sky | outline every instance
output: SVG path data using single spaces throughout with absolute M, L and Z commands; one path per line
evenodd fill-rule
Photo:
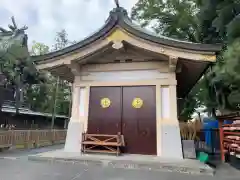
M 112 10 L 115 6 L 114 0 L 17 0 L 0 0 L 0 26 L 6 28 L 7 28 L 8 24 L 11 24 L 11 16 L 14 16 L 17 24 L 20 28 L 24 25 L 28 26 L 27 34 L 29 39 L 28 43 L 31 47 L 32 41 L 36 41 L 51 46 L 54 42 L 54 38 L 57 32 L 64 28 L 67 31 L 69 40 L 73 41 L 74 40 L 79 41 L 91 34 L 97 30 L 103 25 L 109 14 L 110 10 Z M 119 0 L 120 5 L 126 9 L 129 13 L 137 0 Z

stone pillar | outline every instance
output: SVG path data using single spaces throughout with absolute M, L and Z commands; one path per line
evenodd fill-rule
M 163 157 L 168 158 L 183 159 L 182 148 L 180 133 L 179 124 L 177 117 L 177 102 L 176 89 L 176 85 L 171 85 L 169 86 L 162 86 L 161 89 L 161 120 L 162 118 L 161 127 L 161 131 L 162 129 L 161 136 L 161 148 L 162 146 L 161 155 Z
M 81 145 L 83 128 L 83 124 L 81 120 L 80 121 L 80 116 L 79 114 L 82 109 L 81 110 L 80 98 L 84 98 L 84 92 L 83 94 L 80 90 L 80 87 L 77 87 L 74 83 L 72 94 L 73 92 L 72 99 L 72 108 L 71 117 L 68 126 L 67 135 L 64 150 L 66 152 L 81 152 Z

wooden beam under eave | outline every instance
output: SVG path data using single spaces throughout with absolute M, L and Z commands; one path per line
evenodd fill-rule
M 57 76 L 61 77 L 60 78 L 60 79 L 67 80 L 69 82 L 73 82 L 74 78 L 74 74 L 72 73 L 71 69 L 67 68 L 69 67 L 65 65 L 62 65 L 60 66 L 49 68 L 46 70 L 49 71 L 52 75 Z
M 177 63 L 179 58 L 174 56 L 169 56 L 169 71 L 171 72 L 175 72 L 176 71 Z
M 106 40 L 99 40 L 83 48 L 81 48 L 72 53 L 68 53 L 64 55 L 47 60 L 44 62 L 38 64 L 37 67 L 39 69 L 45 69 L 58 66 L 61 65 L 67 65 L 71 64 L 71 61 L 78 61 L 78 60 L 88 56 L 94 54 L 98 51 L 104 48 L 109 46 L 110 42 Z
M 216 61 L 216 57 L 215 52 L 198 51 L 194 50 L 185 49 L 181 48 L 177 48 L 165 45 L 162 45 L 148 40 L 142 39 L 138 37 L 133 34 L 131 34 L 120 28 L 118 28 L 111 34 L 106 38 L 109 42 L 119 41 L 123 41 L 141 49 L 147 50 L 151 52 L 160 54 L 168 56 L 172 56 L 172 55 L 176 56 L 180 58 L 187 59 L 195 61 L 199 61 L 214 62 Z
M 197 82 L 199 79 L 203 74 L 207 68 L 209 64 L 209 62 L 203 61 L 197 62 L 199 61 L 193 61 L 186 59 L 179 59 L 178 63 L 181 68 L 181 72 L 177 73 L 176 71 L 176 77 L 178 84 L 177 93 L 179 98 L 185 98 L 186 96 Z
M 81 65 L 76 62 L 71 61 L 71 63 L 66 65 L 68 66 L 67 67 L 70 69 L 74 76 L 79 76 L 81 71 L 80 66 Z

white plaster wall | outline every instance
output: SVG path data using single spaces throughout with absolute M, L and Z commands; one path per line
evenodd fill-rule
M 81 76 L 81 80 L 84 81 L 109 81 L 130 80 L 140 80 L 161 79 L 165 79 L 169 78 L 170 74 L 168 73 L 162 73 L 157 70 L 134 70 L 130 71 L 119 71 L 101 72 L 93 72 L 83 73 Z
M 83 117 L 84 117 L 85 113 L 84 114 L 85 110 L 85 106 L 86 92 L 86 88 L 81 87 L 80 90 L 80 94 L 79 99 L 80 97 L 79 104 L 79 114 L 80 118 Z
M 161 110 L 162 114 L 161 112 L 162 119 L 169 119 L 170 117 L 170 92 L 169 87 L 161 87 Z

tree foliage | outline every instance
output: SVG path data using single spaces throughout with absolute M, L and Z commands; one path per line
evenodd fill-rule
M 198 40 L 197 34 L 198 28 L 198 20 L 196 17 L 198 10 L 194 1 L 190 0 L 139 0 L 137 4 L 133 7 L 132 12 L 132 18 L 140 22 L 143 27 L 149 26 L 156 31 L 155 32 L 165 36 L 186 40 L 189 40 L 193 42 L 197 42 Z
M 34 56 L 35 55 L 41 55 L 49 53 L 50 51 L 49 47 L 46 45 L 45 44 L 34 41 L 33 40 L 33 44 L 31 49 L 30 54 Z
M 234 111 L 239 106 L 238 97 L 240 96 L 239 83 L 240 68 L 237 66 L 240 62 L 239 56 L 240 18 L 240 0 L 139 0 L 133 8 L 132 11 L 132 17 L 145 27 L 151 27 L 155 32 L 166 36 L 189 41 L 203 43 L 220 43 L 224 44 L 223 51 L 218 55 L 216 64 L 210 68 L 193 89 L 185 100 L 184 108 L 180 115 L 187 118 L 199 107 L 204 106 L 206 111 L 214 117 L 216 109 L 223 111 Z
M 52 76 L 49 72 L 44 72 L 47 80 L 44 84 L 39 84 L 31 86 L 30 85 L 27 89 L 26 95 L 25 97 L 27 102 L 31 105 L 33 110 L 44 112 L 53 113 L 54 105 L 56 100 L 56 114 L 70 115 L 69 114 L 69 105 L 71 97 L 69 84 L 68 82 L 63 80 L 57 81 L 57 77 Z M 34 41 L 32 47 L 31 51 L 31 55 L 42 55 L 50 52 L 53 51 L 59 50 L 71 44 L 67 37 L 67 34 L 65 30 L 60 30 L 62 31 L 57 32 L 55 39 L 56 41 L 54 45 L 52 47 L 54 48 L 50 49 L 46 44 L 40 43 Z M 57 83 L 59 88 L 58 89 L 56 93 L 56 91 Z
M 0 60 L 1 72 L 6 78 L 5 85 L 11 85 L 15 91 L 16 97 L 15 96 L 16 102 L 16 112 L 18 113 L 19 108 L 22 100 L 23 100 L 23 95 L 25 87 L 28 86 L 39 83 L 44 83 L 45 79 L 44 75 L 37 70 L 34 64 L 31 60 L 28 50 L 27 43 L 27 35 L 25 34 L 26 26 L 19 28 L 17 26 L 14 17 L 12 17 L 12 25 L 9 24 L 8 26 L 10 30 L 7 30 L 1 27 L 0 28 Z

